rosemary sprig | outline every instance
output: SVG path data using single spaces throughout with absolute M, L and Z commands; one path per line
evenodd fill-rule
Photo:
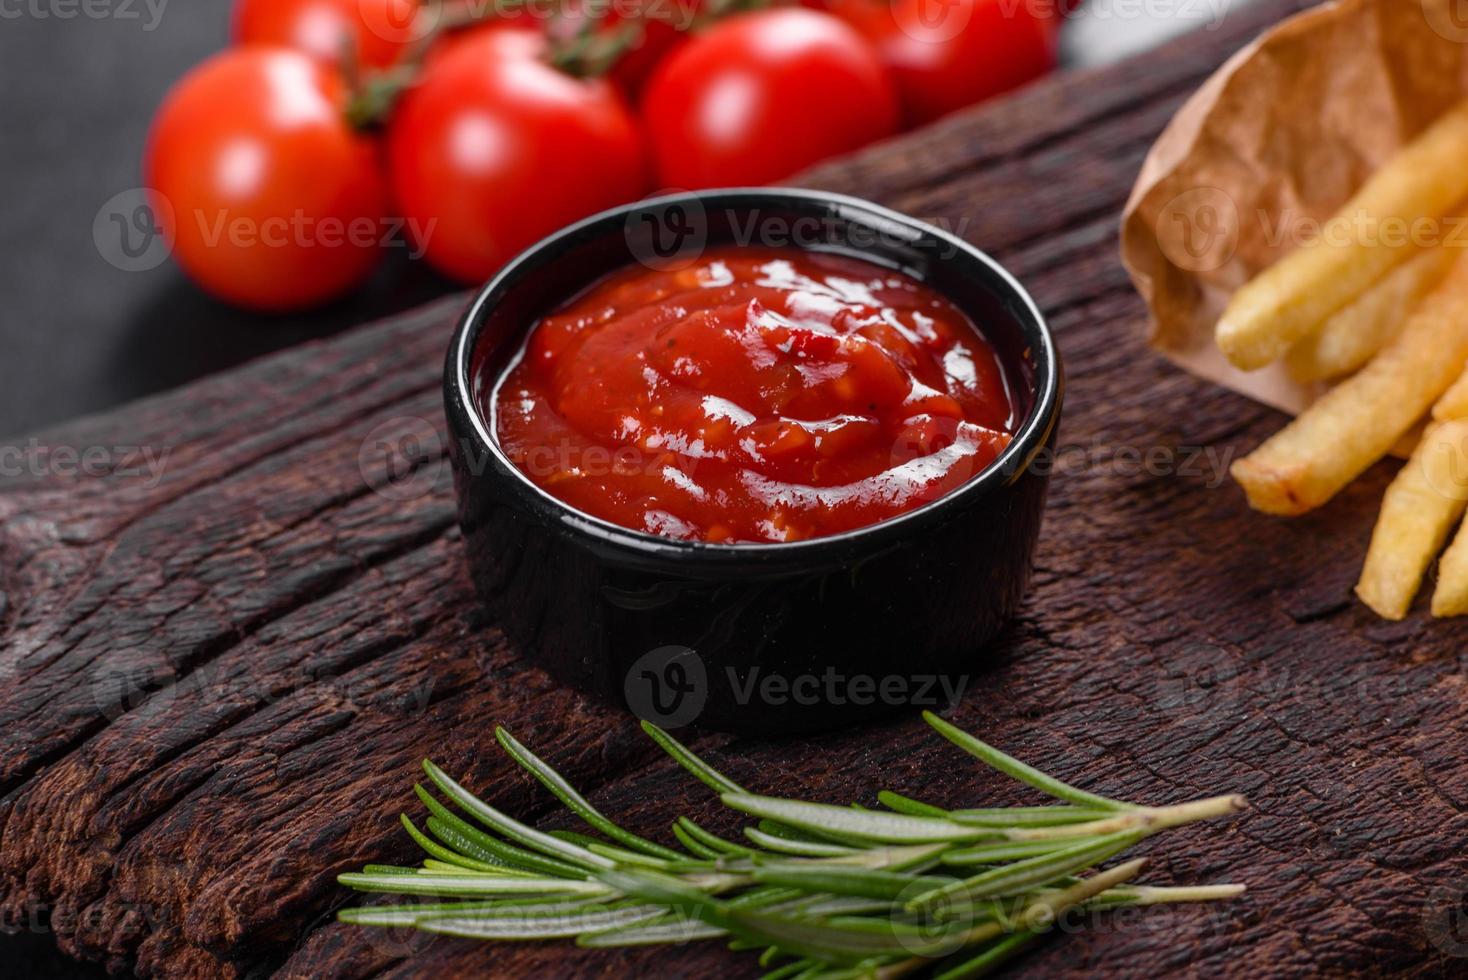
M 1154 833 L 1243 810 L 1243 797 L 1225 796 L 1165 807 L 1147 807 L 1097 796 L 1045 775 L 929 713 L 924 718 L 945 738 L 992 767 L 1057 799 L 1058 805 L 948 810 L 886 790 L 877 796 L 884 810 L 754 795 L 659 729 L 644 722 L 647 735 L 732 809 L 759 822 L 743 829 L 744 841 L 729 840 L 682 816 L 671 825 L 676 847 L 646 839 L 615 824 L 559 774 L 502 728 L 495 733 L 504 750 L 586 824 L 589 832 L 536 830 L 491 807 L 429 761 L 422 763 L 427 779 L 460 813 L 419 784 L 414 790 L 428 811 L 421 827 L 405 814 L 401 824 L 426 855 L 421 868 L 370 865 L 338 880 L 357 890 L 423 897 L 424 902 L 343 909 L 343 922 L 501 941 L 571 939 L 585 947 L 619 947 L 724 939 L 735 949 L 758 950 L 767 979 L 901 978 L 925 970 L 937 980 L 961 980 L 986 974 L 1021 952 L 1069 910 L 1230 899 L 1244 892 L 1243 885 L 1165 887 L 1131 883 L 1144 867 L 1139 859 L 1099 871 L 1098 866 Z

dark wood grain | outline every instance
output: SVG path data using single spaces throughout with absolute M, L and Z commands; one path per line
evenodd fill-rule
M 406 859 L 414 848 L 394 826 L 422 756 L 430 754 L 501 808 L 545 819 L 555 808 L 495 750 L 491 725 L 503 721 L 609 811 L 656 835 L 676 810 L 730 826 L 706 792 L 678 776 L 624 716 L 581 698 L 519 664 L 470 599 L 442 456 L 431 439 L 390 486 L 373 438 L 440 424 L 439 363 L 460 301 L 450 301 L 35 437 L 32 451 L 143 446 L 167 457 L 162 476 L 71 474 L 59 461 L 0 481 L 0 911 L 8 927 L 51 930 L 64 951 L 150 976 L 704 975 L 752 972 L 748 960 L 709 944 L 627 954 L 586 953 L 561 945 L 507 948 L 346 928 L 330 920 L 347 900 L 333 876 L 366 862 Z M 1031 286 L 1056 328 L 1071 378 L 1061 456 L 1029 605 L 955 714 L 956 720 L 1063 777 L 1108 793 L 1163 804 L 1223 789 L 1249 793 L 1255 811 L 1230 825 L 1183 831 L 1151 851 L 1157 880 L 1249 882 L 1251 895 L 1232 905 L 1099 917 L 1036 950 L 1013 968 L 1025 976 L 1462 974 L 1468 934 L 1444 931 L 1468 888 L 1468 703 L 1462 626 L 1419 618 L 1383 625 L 1351 601 L 1350 590 L 1389 468 L 1381 466 L 1321 513 L 1285 524 L 1251 514 L 1221 468 L 1280 424 L 1278 415 L 1180 373 L 1143 348 L 1142 309 L 1115 257 L 1118 212 L 1147 147 L 1186 95 L 1246 37 L 1299 4 L 1267 0 L 1225 23 L 1122 66 L 1056 81 L 811 173 L 803 183 L 859 194 L 950 226 L 1000 257 Z M 780 743 L 705 736 L 697 745 L 748 785 L 836 801 L 870 798 L 882 784 L 956 805 L 1031 799 L 942 745 L 911 718 L 854 732 Z

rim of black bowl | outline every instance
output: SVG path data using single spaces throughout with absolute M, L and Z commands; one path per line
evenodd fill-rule
M 522 251 L 480 289 L 462 317 L 450 347 L 446 378 L 449 388 L 449 410 L 460 412 L 490 459 L 512 475 L 549 516 L 556 516 L 564 526 L 606 545 L 625 547 L 643 556 L 662 555 L 693 561 L 718 561 L 789 558 L 825 550 L 845 550 L 854 545 L 864 549 L 910 537 L 914 531 L 943 518 L 944 513 L 1017 478 L 1027 471 L 1055 425 L 1062 385 L 1058 353 L 1047 322 L 1028 291 L 1003 266 L 980 249 L 939 228 L 877 204 L 847 195 L 796 188 L 750 187 L 677 193 L 647 198 L 598 213 L 567 226 Z M 475 401 L 471 373 L 484 311 L 520 279 L 545 261 L 554 260 L 562 247 L 602 224 L 622 228 L 628 213 L 697 201 L 699 205 L 759 206 L 758 198 L 835 206 L 841 217 L 892 222 L 929 237 L 986 266 L 1023 306 L 1038 343 L 1029 343 L 1034 365 L 1034 403 L 1006 450 L 978 474 L 959 487 L 912 510 L 860 528 L 793 542 L 746 542 L 724 543 L 673 539 L 625 527 L 569 506 L 534 483 L 504 453 Z

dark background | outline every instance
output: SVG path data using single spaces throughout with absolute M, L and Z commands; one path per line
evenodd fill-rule
M 138 187 L 141 156 L 150 116 L 170 85 L 190 67 L 228 43 L 228 0 L 91 0 L 91 9 L 106 16 L 89 16 L 77 0 L 0 0 L 0 331 L 0 437 L 15 436 L 195 379 L 271 351 L 403 309 L 456 288 L 395 250 L 371 285 L 350 299 L 307 315 L 271 318 L 234 311 L 202 295 L 170 262 L 146 272 L 125 272 L 111 265 L 93 238 L 94 219 L 113 196 Z M 1064 61 L 1070 66 L 1100 63 L 1147 46 L 1166 35 L 1212 19 L 1230 0 L 1198 0 L 1174 5 L 1180 14 L 1153 21 L 1135 3 L 1092 0 L 1065 30 Z M 0 973 L 21 977 L 102 977 L 100 968 L 71 964 L 56 953 L 42 914 L 34 927 L 14 937 L 0 937 Z

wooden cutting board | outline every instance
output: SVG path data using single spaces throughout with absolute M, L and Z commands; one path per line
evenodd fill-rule
M 491 726 L 502 722 L 634 830 L 660 835 L 679 811 L 728 829 L 714 801 L 655 751 L 625 716 L 568 692 L 518 662 L 471 600 L 441 452 L 440 365 L 460 298 L 14 443 L 55 461 L 0 485 L 0 908 L 9 927 L 51 929 L 63 950 L 151 976 L 752 975 L 752 962 L 713 943 L 616 955 L 559 945 L 502 947 L 337 926 L 333 911 L 350 900 L 333 876 L 367 862 L 410 860 L 415 850 L 394 821 L 427 754 L 499 807 L 561 826 L 551 801 L 496 750 Z M 1060 456 L 1031 600 L 953 716 L 1005 749 L 1095 791 L 1160 804 L 1227 790 L 1248 793 L 1255 810 L 1234 822 L 1180 831 L 1153 848 L 1157 881 L 1247 881 L 1251 894 L 1231 905 L 1099 917 L 1039 947 L 1013 968 L 1031 976 L 1462 974 L 1468 957 L 1468 726 L 1463 625 L 1416 618 L 1384 625 L 1349 596 L 1390 466 L 1379 467 L 1321 513 L 1286 523 L 1251 514 L 1221 469 L 1281 424 L 1279 415 L 1180 373 L 1143 347 L 1143 310 L 1117 260 L 1118 213 L 1146 149 L 1181 102 L 1232 50 L 1299 3 L 1265 0 L 1225 22 L 1126 64 L 1058 80 L 811 173 L 803 183 L 857 194 L 951 226 L 1007 263 L 1041 301 L 1059 337 L 1071 379 Z M 838 802 L 871 799 L 882 785 L 957 806 L 1035 800 L 958 755 L 911 718 L 815 739 L 773 742 L 704 735 L 695 745 L 747 786 Z M 423 431 L 387 492 L 379 442 Z M 69 475 L 67 450 L 104 449 L 106 474 Z

